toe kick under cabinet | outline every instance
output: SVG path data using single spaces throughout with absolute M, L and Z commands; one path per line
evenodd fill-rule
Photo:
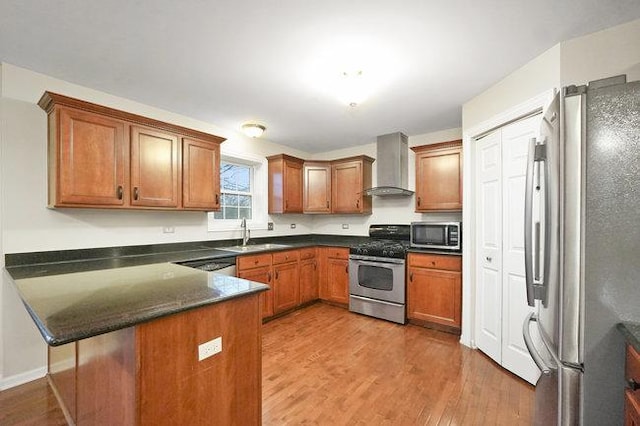
M 457 255 L 442 255 L 415 253 L 409 253 L 408 258 L 407 283 L 407 296 L 408 306 L 407 315 L 410 322 L 459 334 L 461 329 L 461 317 L 462 257 Z
M 213 135 L 56 94 L 45 92 L 38 104 L 48 113 L 49 149 L 49 207 L 185 210 L 215 211 L 220 209 L 220 145 L 225 139 Z

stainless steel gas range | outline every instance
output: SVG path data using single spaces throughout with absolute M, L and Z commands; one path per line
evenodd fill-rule
M 406 306 L 405 265 L 406 253 L 410 244 L 410 225 L 371 225 L 369 229 L 369 241 L 351 247 L 349 259 L 349 307 L 350 311 L 391 321 L 402 324 L 406 324 Z

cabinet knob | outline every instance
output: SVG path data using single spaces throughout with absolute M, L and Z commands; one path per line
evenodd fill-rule
M 122 185 L 118 185 L 116 193 L 117 193 L 117 198 L 120 200 L 124 199 L 123 198 L 123 187 Z
M 436 262 L 435 261 L 431 261 L 431 265 L 434 266 L 436 265 Z
M 631 379 L 627 379 L 627 386 L 629 390 L 635 391 L 639 389 L 640 389 L 640 383 L 636 382 L 632 377 Z
M 492 262 L 492 257 L 488 256 L 486 256 L 486 261 L 488 262 Z
M 134 187 L 133 190 L 133 194 L 134 200 L 138 200 L 139 198 L 139 191 L 138 187 Z

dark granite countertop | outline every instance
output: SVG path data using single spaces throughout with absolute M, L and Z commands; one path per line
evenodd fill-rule
M 236 253 L 223 248 L 240 244 L 239 240 L 217 241 L 87 249 L 11 254 L 5 256 L 6 270 L 14 281 L 26 307 L 48 344 L 55 346 L 123 328 L 164 316 L 268 289 L 266 285 L 177 265 L 173 263 L 203 259 L 232 260 L 239 255 L 266 252 Z M 313 246 L 334 246 L 347 247 L 367 241 L 368 236 L 308 235 L 252 239 L 253 244 L 275 243 L 287 245 L 270 251 L 285 250 Z M 456 255 L 461 253 L 411 248 L 411 252 Z
M 29 312 L 47 343 L 55 346 L 135 325 L 140 323 L 187 310 L 267 290 L 267 285 L 169 263 L 160 263 L 95 271 L 81 272 L 15 280 L 15 284 Z
M 622 322 L 617 325 L 618 330 L 625 336 L 626 340 L 636 351 L 640 352 L 640 324 L 638 323 Z

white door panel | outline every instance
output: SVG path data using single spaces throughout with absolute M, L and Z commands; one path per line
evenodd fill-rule
M 476 276 L 477 347 L 504 367 L 531 383 L 536 383 L 539 371 L 533 362 L 524 344 L 522 333 L 522 323 L 530 310 L 526 301 L 526 290 L 524 279 L 524 201 L 528 144 L 530 139 L 537 136 L 541 114 L 508 125 L 477 141 L 476 172 L 477 215 Z
M 476 343 L 477 347 L 497 362 L 501 362 L 502 321 L 501 316 L 501 287 L 502 217 L 501 207 L 502 187 L 500 179 L 502 162 L 501 158 L 500 137 L 499 132 L 487 136 L 478 142 L 478 158 L 476 181 L 479 186 L 477 213 L 477 239 L 476 252 L 478 256 L 476 264 L 477 290 L 477 328 Z

